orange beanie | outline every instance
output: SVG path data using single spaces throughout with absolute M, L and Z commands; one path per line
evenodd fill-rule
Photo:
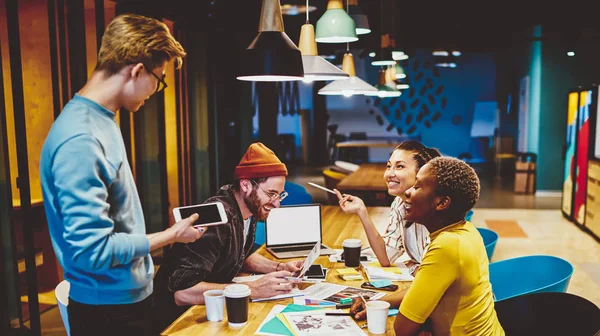
M 273 151 L 260 142 L 257 142 L 250 145 L 248 149 L 235 169 L 234 175 L 234 179 L 250 179 L 275 176 L 287 176 L 288 174 L 286 166 L 278 158 Z

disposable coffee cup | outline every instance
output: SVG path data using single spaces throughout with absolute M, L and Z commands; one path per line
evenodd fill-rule
M 362 242 L 358 239 L 345 239 L 342 244 L 344 251 L 345 267 L 356 267 L 360 266 L 360 257 Z
M 223 294 L 225 298 L 228 321 L 229 326 L 233 328 L 241 328 L 247 323 L 248 317 L 248 309 L 251 292 L 250 288 L 246 285 L 240 284 L 233 284 L 225 287 Z
M 388 311 L 391 303 L 384 301 L 375 301 L 368 301 L 366 305 L 367 320 L 368 330 L 371 334 L 385 334 L 388 315 Z
M 203 293 L 205 301 L 206 312 L 208 321 L 222 321 L 224 317 L 225 303 L 225 299 L 223 294 L 223 290 L 208 290 Z

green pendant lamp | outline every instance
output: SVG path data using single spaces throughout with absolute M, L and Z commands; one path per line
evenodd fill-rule
M 280 4 L 279 0 L 263 0 L 258 35 L 245 51 L 241 61 L 240 73 L 237 79 L 247 81 L 261 81 L 268 82 L 302 80 L 304 75 L 301 52 L 285 33 L 284 28 Z
M 366 95 L 373 96 L 377 96 L 380 98 L 385 98 L 398 97 L 402 94 L 398 89 L 393 88 L 386 84 L 386 71 L 382 68 L 379 72 L 379 82 L 375 87 L 377 90 L 377 92 L 370 93 Z
M 316 41 L 320 43 L 339 43 L 354 42 L 358 40 L 356 33 L 355 22 L 346 12 L 343 8 L 342 1 L 340 0 L 329 0 L 326 11 L 317 22 L 316 29 Z

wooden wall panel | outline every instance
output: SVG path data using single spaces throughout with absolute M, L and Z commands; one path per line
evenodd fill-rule
M 177 114 L 176 87 L 174 62 L 170 62 L 167 66 L 165 80 L 168 86 L 164 91 L 165 115 L 166 158 L 167 172 L 168 196 L 169 205 L 168 214 L 172 213 L 173 207 L 180 206 L 179 193 L 179 166 L 178 149 Z M 174 33 L 174 22 L 167 20 L 163 20 L 173 35 Z M 169 223 L 171 226 L 174 222 L 173 216 L 169 216 Z
M 23 85 L 26 123 L 27 131 L 27 142 L 32 203 L 42 198 L 39 170 L 40 155 L 44 140 L 54 120 L 52 87 L 50 63 L 50 45 L 48 30 L 48 15 L 47 2 L 43 0 L 31 0 L 19 2 L 19 18 L 23 72 Z M 19 197 L 13 194 L 13 198 Z
M 5 98 L 6 120 L 6 124 L 8 139 L 8 152 L 9 152 L 11 184 L 13 201 L 13 206 L 15 202 L 20 203 L 19 199 L 20 195 L 15 182 L 18 172 L 16 148 L 16 140 L 14 130 L 14 116 L 11 75 L 10 64 L 7 21 L 5 9 L 5 0 L 0 0 L 0 40 L 2 56 L 3 81 Z
M 87 72 L 88 78 L 89 78 L 95 67 L 97 60 L 97 54 L 98 52 L 96 44 L 96 30 L 95 7 L 94 0 L 84 0 L 85 22 L 85 32 L 86 54 Z

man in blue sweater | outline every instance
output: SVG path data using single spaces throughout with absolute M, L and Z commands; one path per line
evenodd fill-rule
M 121 133 L 115 120 L 115 114 L 121 107 L 133 112 L 137 111 L 151 95 L 165 88 L 164 75 L 167 63 L 173 60 L 179 68 L 186 52 L 170 33 L 166 25 L 154 19 L 136 15 L 126 14 L 116 17 L 108 26 L 103 37 L 96 68 L 83 88 L 68 102 L 50 130 L 41 153 L 40 171 L 45 208 L 54 250 L 64 271 L 64 277 L 70 284 L 68 312 L 71 335 L 143 335 L 149 333 L 150 294 L 152 293 L 154 268 L 149 251 L 175 242 L 188 243 L 197 240 L 203 233 L 203 229 L 196 229 L 191 225 L 198 218 L 196 214 L 179 222 L 163 232 L 146 234 L 142 208 L 128 161 Z

